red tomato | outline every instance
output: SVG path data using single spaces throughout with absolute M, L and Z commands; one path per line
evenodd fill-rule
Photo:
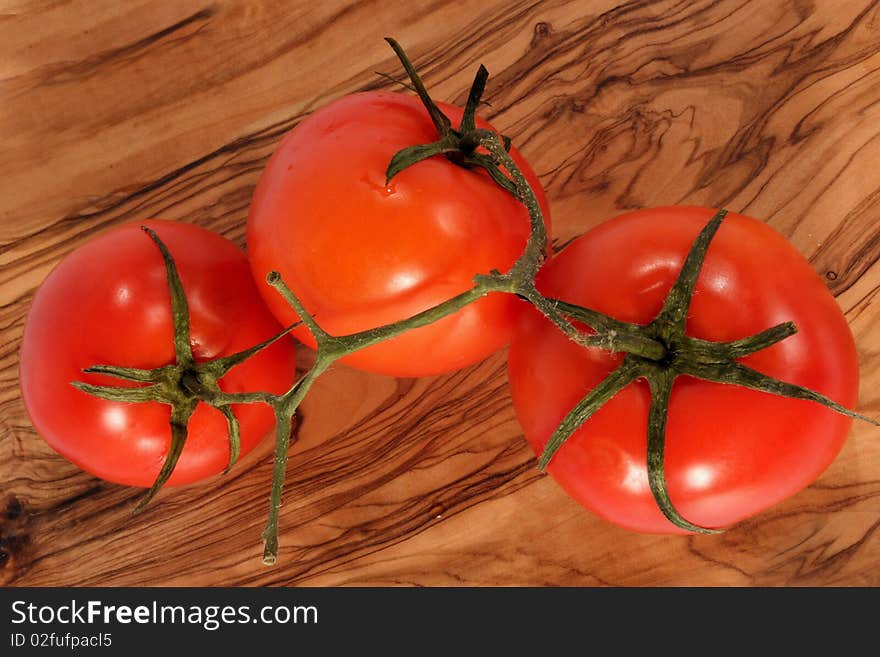
M 474 274 L 507 270 L 522 252 L 530 232 L 526 208 L 479 170 L 467 170 L 437 156 L 406 169 L 385 185 L 385 170 L 393 155 L 404 147 L 436 141 L 437 132 L 417 97 L 373 91 L 344 97 L 314 113 L 283 139 L 260 178 L 250 210 L 247 234 L 249 256 L 258 286 L 275 316 L 286 325 L 298 318 L 281 296 L 265 282 L 266 274 L 276 269 L 324 329 L 335 335 L 353 333 L 407 318 L 470 288 Z M 516 317 L 516 300 L 508 295 L 493 294 L 444 319 L 349 356 L 343 362 L 365 370 L 399 376 L 421 376 L 456 370 L 483 359 L 507 343 Z M 550 212 L 536 175 L 514 148 L 510 153 L 536 191 L 546 220 Z M 463 110 L 440 103 L 441 110 L 458 126 Z M 313 347 L 315 343 L 304 325 L 296 331 L 297 337 Z M 477 120 L 477 128 L 491 128 L 487 122 Z
M 168 452 L 170 407 L 157 402 L 123 403 L 101 400 L 69 385 L 74 381 L 115 386 L 136 385 L 109 376 L 83 373 L 83 369 L 97 363 L 150 369 L 175 362 L 170 295 L 163 260 L 154 242 L 135 224 L 126 224 L 101 234 L 71 253 L 52 271 L 35 295 L 26 323 L 20 361 L 20 380 L 24 402 L 35 428 L 56 451 L 91 474 L 119 484 L 151 487 Z M 231 354 L 259 343 L 281 330 L 257 293 L 244 252 L 225 238 L 191 224 L 148 220 L 174 257 L 190 306 L 192 351 L 197 362 Z M 221 412 L 201 403 L 190 420 L 188 439 L 168 485 L 189 483 L 223 471 L 229 460 L 227 424 Z M 295 374 L 294 349 L 291 338 L 284 338 L 227 373 L 219 383 L 226 392 L 267 390 L 278 394 L 289 388 Z M 234 406 L 241 428 L 241 455 L 249 452 L 274 424 L 273 412 L 263 404 Z
M 820 405 L 682 376 L 677 379 L 672 392 L 666 438 L 665 472 L 671 501 L 684 518 L 700 526 L 717 528 L 730 525 L 777 503 L 810 484 L 829 465 L 843 445 L 852 420 Z M 698 281 L 687 323 L 687 335 L 720 342 L 745 337 L 787 320 L 794 321 L 800 332 L 769 348 L 745 358 L 742 362 L 768 375 L 818 391 L 851 408 L 857 399 L 858 365 L 853 339 L 842 312 L 818 275 L 785 238 L 760 221 L 729 213 L 710 246 Z M 696 236 L 715 212 L 697 207 L 669 207 L 638 211 L 612 219 L 583 235 L 544 267 L 537 283 L 543 294 L 593 308 L 624 321 L 646 324 L 658 313 Z M 547 470 L 573 498 L 613 523 L 638 531 L 672 533 L 682 532 L 663 516 L 650 493 L 646 467 L 646 429 L 650 395 L 646 381 L 640 379 L 623 390 L 578 429 L 557 453 Z M 566 413 L 620 362 L 622 355 L 578 347 L 535 313 L 530 313 L 512 340 L 508 365 L 514 405 L 528 440 L 537 454 Z

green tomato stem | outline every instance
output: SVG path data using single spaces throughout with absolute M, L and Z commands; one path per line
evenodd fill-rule
M 333 361 L 319 357 L 312 368 L 283 395 L 277 398 L 273 406 L 276 423 L 276 442 L 273 467 L 273 473 L 268 516 L 263 535 L 264 541 L 263 564 L 272 565 L 277 561 L 278 547 L 278 533 L 279 513 L 282 500 L 283 486 L 286 473 L 287 457 L 293 429 L 293 418 L 296 410 L 316 379 Z
M 650 387 L 651 397 L 648 419 L 647 442 L 647 467 L 649 487 L 660 510 L 668 520 L 678 527 L 696 533 L 717 533 L 721 530 L 698 526 L 685 519 L 677 510 L 670 499 L 665 476 L 665 452 L 666 428 L 670 396 L 676 374 L 672 369 L 657 366 L 647 378 Z

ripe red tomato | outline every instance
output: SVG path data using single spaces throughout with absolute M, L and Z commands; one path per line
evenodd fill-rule
M 135 224 L 127 224 L 102 233 L 71 253 L 52 271 L 37 292 L 27 318 L 20 358 L 20 383 L 26 408 L 37 431 L 56 451 L 91 474 L 119 484 L 151 487 L 168 452 L 170 407 L 157 402 L 124 403 L 102 400 L 72 387 L 71 381 L 113 386 L 137 385 L 104 375 L 82 373 L 83 368 L 98 364 L 152 369 L 175 362 L 170 295 L 163 260 L 154 242 Z M 192 352 L 197 362 L 242 351 L 272 336 L 281 329 L 258 295 L 243 251 L 225 238 L 193 225 L 166 221 L 143 222 L 157 232 L 174 257 L 190 306 Z M 218 410 L 200 403 L 189 423 L 189 436 L 168 485 L 189 483 L 223 471 L 228 464 L 229 446 L 226 420 Z M 219 382 L 226 392 L 267 390 L 279 394 L 291 385 L 295 371 L 293 339 L 284 338 L 245 362 L 232 368 Z M 274 424 L 272 409 L 260 404 L 234 406 L 241 428 L 241 455 L 248 453 Z
M 470 288 L 474 274 L 507 270 L 522 252 L 529 234 L 529 219 L 524 207 L 480 170 L 467 170 L 437 156 L 406 169 L 385 185 L 385 171 L 393 155 L 404 147 L 436 141 L 437 131 L 417 98 L 394 93 L 371 92 L 345 96 L 314 113 L 284 138 L 262 174 L 249 212 L 247 236 L 249 257 L 258 286 L 272 311 L 283 324 L 294 323 L 296 315 L 278 293 L 265 283 L 266 274 L 276 269 L 324 329 L 335 336 L 369 329 L 414 315 Z M 399 376 L 422 376 L 460 369 L 486 357 L 507 343 L 516 317 L 516 299 L 495 293 L 431 325 L 411 331 L 347 357 L 343 362 L 365 370 Z M 537 176 L 514 148 L 510 153 L 537 193 L 546 220 L 550 212 Z M 439 103 L 441 110 L 458 126 L 463 110 Z M 296 330 L 297 337 L 313 347 L 315 343 L 305 326 Z M 488 122 L 477 120 L 478 128 L 490 129 Z
M 676 379 L 671 398 L 666 437 L 665 471 L 671 501 L 684 518 L 703 527 L 722 528 L 770 507 L 810 484 L 830 464 L 844 443 L 852 420 L 817 404 L 682 376 Z M 712 242 L 700 274 L 687 323 L 687 334 L 708 340 L 725 341 L 745 337 L 787 320 L 795 321 L 799 333 L 740 361 L 770 376 L 814 389 L 851 408 L 857 399 L 858 363 L 852 335 L 838 305 L 810 264 L 777 232 L 755 219 L 729 213 Z M 593 228 L 548 263 L 539 275 L 538 288 L 546 295 L 598 310 L 621 320 L 645 324 L 658 313 L 696 235 L 712 216 L 713 210 L 691 207 L 668 207 L 631 212 Z M 646 382 L 640 379 L 623 390 L 578 429 L 557 453 L 547 470 L 575 500 L 612 522 L 637 531 L 672 533 L 682 532 L 664 517 L 651 495 L 646 470 L 646 430 L 650 396 Z M 556 426 L 572 407 L 621 361 L 622 355 L 576 346 L 536 313 L 529 313 L 511 342 L 509 373 L 515 409 L 530 443 L 539 454 Z

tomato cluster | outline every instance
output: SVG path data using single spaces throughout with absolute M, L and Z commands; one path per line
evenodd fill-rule
M 94 475 L 123 484 L 148 487 L 157 479 L 169 452 L 175 419 L 173 402 L 134 403 L 125 395 L 148 395 L 154 386 L 174 386 L 179 403 L 198 404 L 188 422 L 186 441 L 168 484 L 186 484 L 223 471 L 230 461 L 229 420 L 215 400 L 251 390 L 280 396 L 295 383 L 294 345 L 288 335 L 231 368 L 216 382 L 205 380 L 198 366 L 242 351 L 302 319 L 292 333 L 314 348 L 316 324 L 333 337 L 355 334 L 416 316 L 472 288 L 475 275 L 493 275 L 498 282 L 519 260 L 535 231 L 522 198 L 499 185 L 491 167 L 479 167 L 490 154 L 470 137 L 498 136 L 490 124 L 467 116 L 474 108 L 434 105 L 460 132 L 450 129 L 438 152 L 386 179 L 389 163 L 398 152 L 437 140 L 439 116 L 413 96 L 375 91 L 344 97 L 314 113 L 283 139 L 260 178 L 247 219 L 247 254 L 220 236 L 183 222 L 148 221 L 171 255 L 166 256 L 132 223 L 94 237 L 59 264 L 37 291 L 25 328 L 20 375 L 23 398 L 36 429 L 58 452 Z M 643 361 L 644 371 L 675 366 L 678 346 L 653 325 L 712 209 L 671 207 L 629 213 L 601 224 L 545 263 L 532 287 L 494 289 L 440 319 L 345 354 L 342 362 L 368 371 L 395 376 L 423 376 L 457 370 L 481 360 L 510 343 L 509 376 L 515 410 L 529 442 L 540 455 L 565 416 L 632 354 L 582 343 L 559 330 L 561 322 L 527 303 L 539 297 L 586 308 L 642 330 L 661 356 Z M 669 395 L 665 426 L 665 484 L 671 504 L 696 526 L 725 527 L 784 499 L 813 481 L 837 454 L 847 435 L 850 419 L 811 401 L 695 378 L 681 368 Z M 852 336 L 839 307 L 809 263 L 781 236 L 759 221 L 730 213 L 714 237 L 688 299 L 685 337 L 716 343 L 734 342 L 792 320 L 799 333 L 735 361 L 759 373 L 821 394 L 846 407 L 857 399 L 858 365 Z M 567 437 L 548 469 L 570 495 L 601 516 L 637 531 L 686 532 L 658 506 L 658 492 L 649 482 L 647 432 L 654 397 L 645 379 L 629 382 Z M 251 450 L 278 419 L 266 404 L 229 404 L 239 426 L 241 453 Z M 549 229 L 549 207 L 537 176 L 514 147 L 503 176 L 521 172 Z M 175 312 L 169 266 L 175 266 L 188 304 L 188 324 Z M 276 271 L 301 308 L 266 281 Z M 180 365 L 180 339 L 189 340 L 194 364 Z M 120 382 L 94 364 L 124 367 L 128 380 Z M 104 397 L 87 394 L 72 381 L 105 389 Z M 571 329 L 588 337 L 593 331 L 576 322 Z

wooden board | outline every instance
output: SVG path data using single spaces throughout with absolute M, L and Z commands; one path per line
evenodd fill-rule
M 394 87 L 374 73 L 400 70 L 382 37 L 393 34 L 409 49 L 435 97 L 462 103 L 478 62 L 491 70 L 485 115 L 513 139 L 534 165 L 549 193 L 557 245 L 625 209 L 674 203 L 727 207 L 765 220 L 788 237 L 827 281 L 853 327 L 862 366 L 860 410 L 877 418 L 880 403 L 880 3 L 857 0 L 569 2 L 278 2 L 6 0 L 0 8 L 0 464 L 0 583 L 21 585 L 878 585 L 880 575 L 880 431 L 858 423 L 840 456 L 815 484 L 792 499 L 718 537 L 644 537 L 615 528 L 584 511 L 536 468 L 518 428 L 507 391 L 504 353 L 460 373 L 428 379 L 396 380 L 337 367 L 316 385 L 303 407 L 282 508 L 280 563 L 269 569 L 259 561 L 271 466 L 270 440 L 226 476 L 197 487 L 166 491 L 146 514 L 129 517 L 139 492 L 98 481 L 54 454 L 29 425 L 17 386 L 18 349 L 29 301 L 52 266 L 95 233 L 120 222 L 156 216 L 199 223 L 243 244 L 245 212 L 259 172 L 281 136 L 309 112 L 338 96 L 360 89 Z

